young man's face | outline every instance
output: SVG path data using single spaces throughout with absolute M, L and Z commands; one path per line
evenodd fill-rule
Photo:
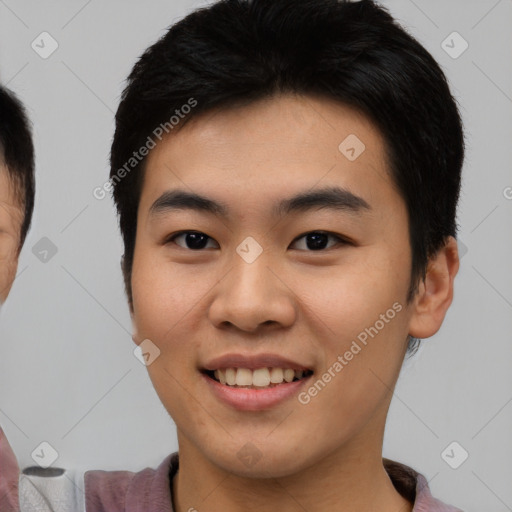
M 406 348 L 415 310 L 405 304 L 411 268 L 411 254 L 406 206 L 389 177 L 382 138 L 374 126 L 355 111 L 328 100 L 285 96 L 243 107 L 199 117 L 157 146 L 149 155 L 139 207 L 132 279 L 136 344 L 148 338 L 161 352 L 147 368 L 159 397 L 177 425 L 180 448 L 227 471 L 249 476 L 290 475 L 334 454 L 358 457 L 372 449 L 379 453 L 386 414 Z M 313 375 L 296 383 L 278 385 L 271 391 L 235 390 L 213 381 L 202 372 L 206 367 L 248 367 L 249 362 L 209 363 L 216 358 L 234 354 L 244 357 L 271 354 L 293 363 L 264 361 L 259 366 L 312 369 Z M 298 194 L 307 194 L 329 187 L 344 189 L 365 201 L 368 206 L 304 207 L 280 216 L 273 211 L 278 203 Z M 162 195 L 176 189 L 201 195 L 226 206 L 229 214 L 225 217 L 190 209 L 150 208 Z M 178 231 L 195 231 L 209 236 L 203 239 L 185 235 L 169 241 Z M 281 392 L 281 399 L 270 403 Z
M 11 180 L 5 167 L 0 162 L 0 304 L 5 301 L 12 286 L 16 273 L 18 262 L 18 251 L 21 226 L 23 218 L 23 211 L 16 198 Z

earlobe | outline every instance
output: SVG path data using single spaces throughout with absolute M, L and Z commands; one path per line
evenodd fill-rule
M 459 259 L 456 239 L 451 236 L 446 239 L 445 245 L 430 259 L 427 269 L 425 280 L 420 283 L 413 305 L 413 310 L 409 325 L 409 335 L 418 338 L 427 338 L 434 335 L 440 328 L 453 298 L 453 282 L 459 268 Z

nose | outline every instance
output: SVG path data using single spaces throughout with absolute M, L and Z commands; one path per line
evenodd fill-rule
M 215 289 L 216 294 L 210 306 L 209 314 L 210 320 L 216 327 L 225 329 L 231 327 L 252 333 L 264 329 L 272 329 L 288 327 L 294 323 L 296 315 L 295 295 L 286 282 L 286 277 L 280 267 L 271 261 L 264 251 L 256 260 L 249 263 L 236 253 L 233 259 L 233 265 Z

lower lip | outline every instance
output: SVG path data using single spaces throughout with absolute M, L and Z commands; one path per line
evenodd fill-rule
M 243 388 L 237 388 L 222 384 L 203 373 L 200 374 L 207 383 L 215 396 L 221 401 L 239 410 L 250 411 L 256 411 L 270 408 L 297 394 L 302 387 L 308 382 L 312 375 L 299 380 L 288 383 L 284 383 L 270 388 L 257 389 Z

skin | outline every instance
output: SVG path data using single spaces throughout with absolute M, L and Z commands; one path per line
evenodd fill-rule
M 5 166 L 0 163 L 0 305 L 5 301 L 11 289 L 16 274 L 18 263 L 20 235 L 23 218 L 23 210 L 16 198 L 13 187 Z
M 358 112 L 328 99 L 283 95 L 248 106 L 213 112 L 197 117 L 156 146 L 149 154 L 139 207 L 132 278 L 134 343 L 150 339 L 162 352 L 147 368 L 158 396 L 176 424 L 181 466 L 172 483 L 175 510 L 241 511 L 264 510 L 297 511 L 411 511 L 413 506 L 396 491 L 383 466 L 382 445 L 386 416 L 406 350 L 408 334 L 425 339 L 438 331 L 453 297 L 453 280 L 459 267 L 456 242 L 452 237 L 431 261 L 426 280 L 422 282 L 413 303 L 406 305 L 411 259 L 406 208 L 387 171 L 383 139 L 375 127 Z M 238 411 L 216 400 L 198 371 L 209 359 L 229 352 L 280 354 L 304 364 L 320 376 L 344 353 L 361 331 L 375 323 L 397 301 L 404 307 L 306 406 L 294 397 L 263 411 Z M 364 198 L 372 209 L 361 215 L 321 209 L 277 219 L 270 216 L 271 206 L 279 199 L 327 185 L 339 185 Z M 152 203 L 165 191 L 181 187 L 225 203 L 232 211 L 227 219 L 192 211 L 176 211 L 155 217 L 148 213 Z M 352 163 L 337 148 L 349 134 L 357 134 L 367 149 Z M 322 230 L 351 240 L 345 245 L 330 237 L 324 250 L 309 249 L 304 234 Z M 166 243 L 170 235 L 189 229 L 210 236 L 205 249 L 188 249 L 185 235 Z M 264 249 L 252 264 L 245 263 L 235 249 L 249 235 Z M 248 468 L 236 455 L 250 441 L 262 457 Z

